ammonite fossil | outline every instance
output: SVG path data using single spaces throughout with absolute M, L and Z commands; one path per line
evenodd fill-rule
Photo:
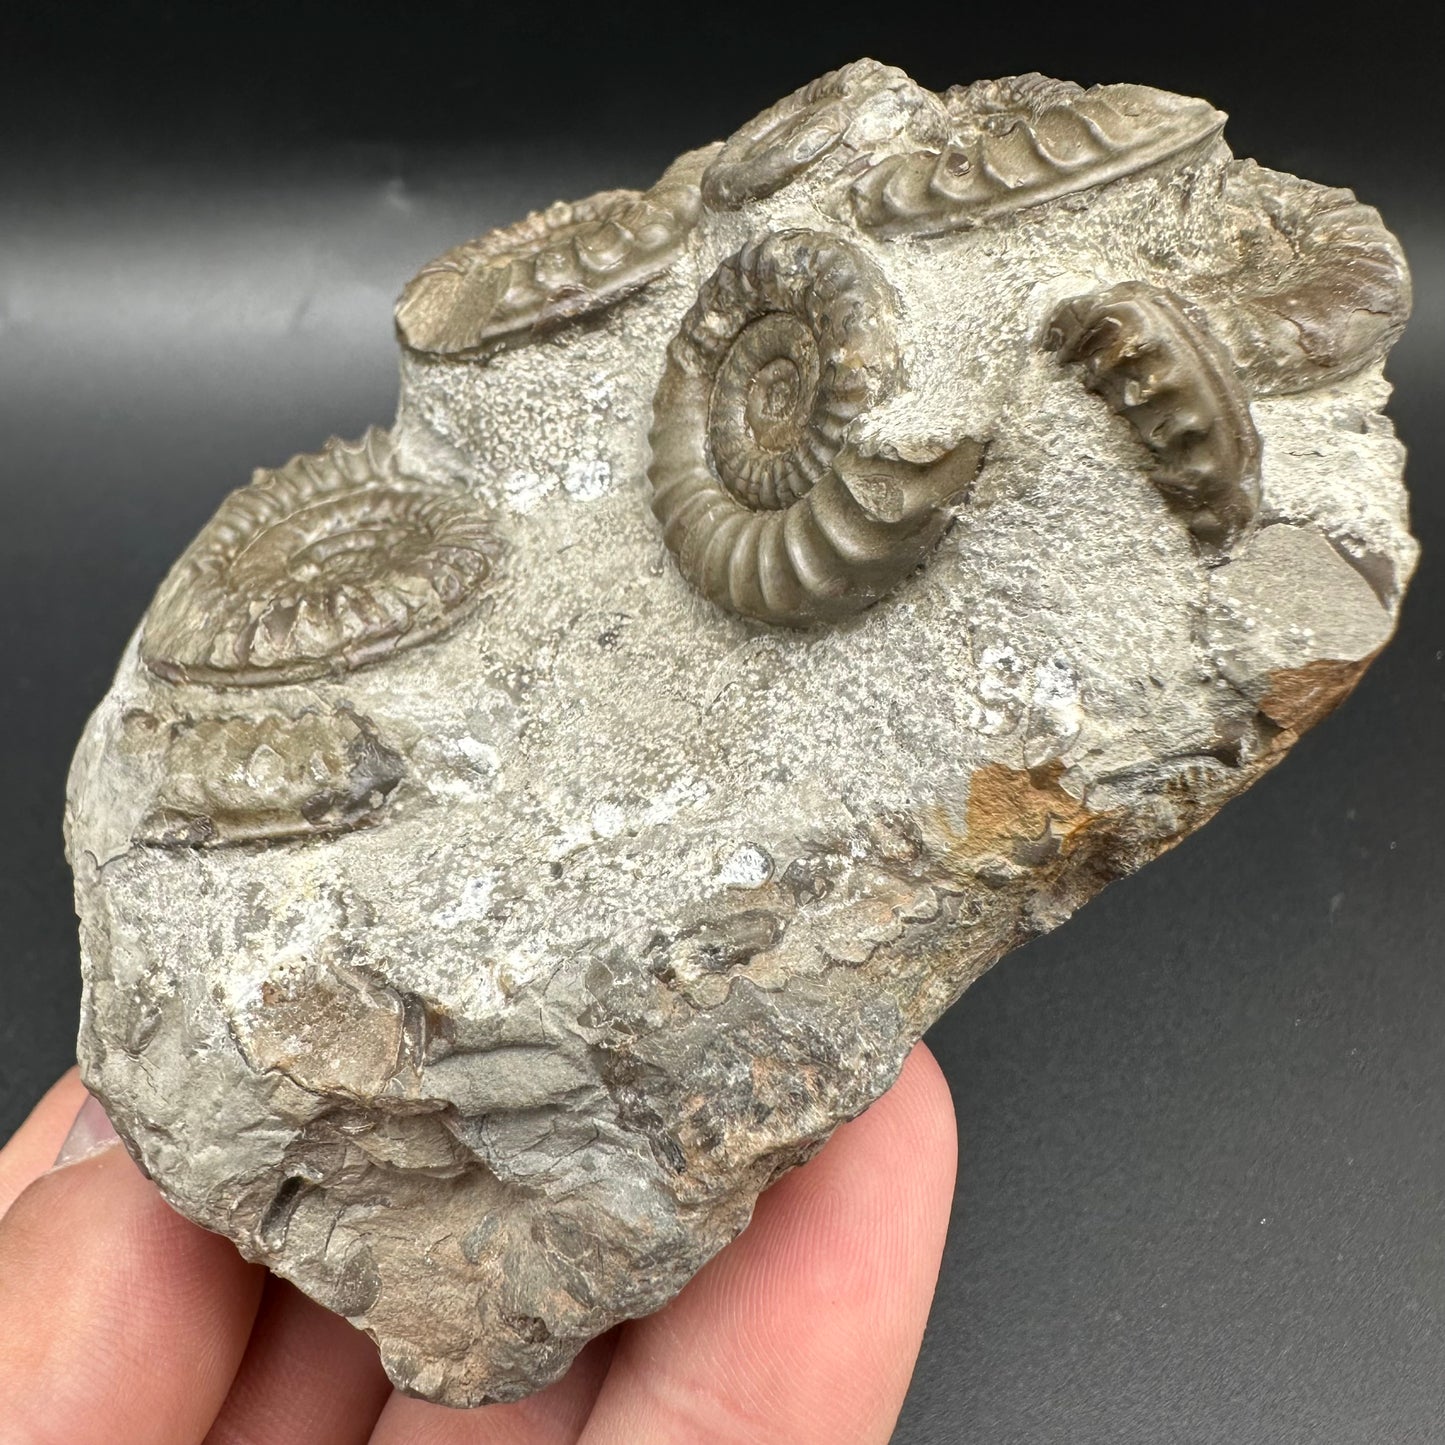
M 705 284 L 669 348 L 666 368 L 654 401 L 651 466 L 652 506 L 684 576 L 708 598 L 745 617 L 800 626 L 866 609 L 917 565 L 948 524 L 950 503 L 960 496 L 977 467 L 978 450 L 965 446 L 925 467 L 860 455 L 849 443 L 849 425 L 900 385 L 902 369 L 890 323 L 896 303 L 876 266 L 855 248 L 827 235 L 802 230 L 775 234 L 726 260 Z
M 213 847 L 332 835 L 372 820 L 392 797 L 404 774 L 403 758 L 380 738 L 372 722 L 347 708 L 305 711 L 296 716 L 270 711 L 258 715 L 187 718 L 167 723 L 147 713 L 127 718 L 122 745 L 128 754 L 151 762 L 159 778 L 135 837 L 136 842 L 166 847 Z
M 1136 85 L 1100 85 L 1089 90 L 1031 75 L 958 89 L 947 97 L 958 130 L 949 144 L 939 149 L 884 156 L 852 185 L 852 204 L 859 226 L 882 235 L 931 235 L 974 226 L 999 215 L 1036 205 L 1197 153 L 1217 136 L 1226 118 L 1207 103 Z
M 1352 372 L 1383 356 L 1404 327 L 1411 305 L 1410 279 L 1402 249 L 1374 208 L 1359 203 L 1350 190 L 1325 187 L 1243 161 L 1231 163 L 1224 192 L 1242 218 L 1239 267 L 1214 281 L 1212 290 L 1235 357 L 1260 395 L 1296 392 Z
M 415 481 L 399 471 L 388 434 L 374 429 L 353 446 L 334 440 L 320 454 L 299 456 L 277 471 L 260 471 L 250 485 L 233 493 L 169 574 L 152 605 L 140 644 L 147 667 L 168 681 L 242 687 L 297 680 L 352 669 L 434 636 L 455 625 L 474 605 L 496 555 L 484 514 L 467 495 L 455 489 Z
M 394 313 L 399 335 L 408 348 L 439 357 L 466 358 L 616 303 L 667 270 L 699 214 L 698 177 L 716 146 L 681 156 L 649 191 L 611 190 L 574 203 L 559 202 L 514 224 L 452 249 L 425 266 L 405 289 Z
M 1259 506 L 1260 442 L 1228 354 L 1169 292 L 1140 283 L 1123 283 L 1105 291 L 1068 301 L 1051 317 L 1046 343 L 1065 362 L 1082 362 L 1086 385 L 1126 419 L 1159 462 L 1150 479 L 1186 514 L 1191 530 L 1204 541 L 1220 544 L 1244 530 Z
M 839 147 L 865 155 L 887 133 L 901 133 L 919 109 L 937 113 L 925 116 L 941 129 L 946 125 L 935 97 L 917 87 L 902 70 L 865 59 L 824 75 L 768 108 L 727 140 L 702 177 L 702 196 L 711 207 L 726 209 L 771 195 Z

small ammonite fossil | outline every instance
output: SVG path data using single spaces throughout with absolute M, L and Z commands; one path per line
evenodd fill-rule
M 1219 545 L 1236 536 L 1252 521 L 1259 505 L 1260 441 L 1228 353 L 1167 291 L 1135 281 L 1065 302 L 1051 317 L 1045 343 L 1064 362 L 1082 362 L 1086 386 L 1104 397 L 1111 409 L 1126 419 L 1159 462 L 1149 478 L 1184 512 L 1192 532 L 1202 540 Z
M 333 835 L 374 820 L 395 792 L 406 771 L 401 755 L 383 741 L 372 721 L 344 707 L 333 710 L 306 710 L 297 715 L 268 711 L 259 715 L 186 718 L 167 724 L 148 714 L 129 717 L 120 744 L 127 754 L 150 762 L 159 779 L 135 836 L 135 842 L 154 846 L 209 848 Z
M 769 107 L 729 137 L 702 177 L 702 195 L 709 206 L 725 210 L 771 195 L 840 147 L 863 154 L 880 141 L 882 131 L 901 132 L 922 113 L 922 135 L 946 129 L 946 118 L 935 98 L 922 91 L 900 69 L 864 59 L 828 73 Z
M 517 222 L 451 249 L 424 267 L 406 287 L 394 313 L 400 338 L 411 350 L 452 359 L 471 358 L 610 305 L 648 284 L 672 265 L 700 210 L 698 183 L 703 167 L 716 151 L 715 146 L 682 155 L 649 191 L 609 190 L 574 203 L 560 201 Z
M 902 385 L 902 365 L 891 326 L 897 302 L 878 269 L 860 250 L 836 237 L 800 230 L 773 234 L 727 259 L 704 285 L 669 348 L 666 367 L 655 397 L 651 463 L 652 505 L 683 575 L 707 598 L 747 618 L 799 626 L 860 611 L 887 593 L 922 560 L 950 520 L 950 508 L 971 481 L 982 453 L 968 442 L 924 466 L 862 455 L 849 441 L 850 424 Z
M 1231 162 L 1225 184 L 1225 196 L 1241 216 L 1238 268 L 1215 279 L 1209 300 L 1218 312 L 1236 360 L 1259 394 L 1294 393 L 1336 379 L 1382 357 L 1402 331 L 1411 309 L 1411 285 L 1403 250 L 1374 208 L 1361 204 L 1348 189 L 1326 187 L 1264 168 L 1252 161 Z
M 949 144 L 937 149 L 883 156 L 852 185 L 851 204 L 859 226 L 881 235 L 933 235 L 972 227 L 995 217 L 1097 186 L 1166 162 L 1176 165 L 1213 141 L 1226 117 L 1205 102 L 1137 85 L 1101 85 L 1088 90 L 1034 74 L 955 89 L 945 97 L 957 128 Z
M 299 456 L 277 471 L 259 471 L 250 485 L 233 493 L 172 570 L 156 596 L 142 634 L 141 653 L 151 672 L 173 683 L 200 682 L 215 686 L 256 686 L 348 671 L 452 628 L 474 606 L 494 561 L 495 547 L 484 512 L 461 490 L 417 482 L 400 472 L 388 434 L 373 428 L 354 446 L 333 439 L 320 454 Z

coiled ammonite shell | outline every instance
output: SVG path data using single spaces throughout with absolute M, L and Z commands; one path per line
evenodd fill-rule
M 925 467 L 860 455 L 848 442 L 850 424 L 901 384 L 901 363 L 890 325 L 897 301 L 876 268 L 860 251 L 835 237 L 802 230 L 778 233 L 744 247 L 709 278 L 669 348 L 666 367 L 655 397 L 651 466 L 653 507 L 684 576 L 713 602 L 749 618 L 800 626 L 857 612 L 879 599 L 920 562 L 949 521 L 948 504 L 959 496 L 977 469 L 978 451 L 968 444 Z
M 320 454 L 299 456 L 277 471 L 259 471 L 250 485 L 231 494 L 161 585 L 140 641 L 142 656 L 152 672 L 172 682 L 201 682 L 216 686 L 265 685 L 350 670 L 431 638 L 455 625 L 474 605 L 492 566 L 494 547 L 485 517 L 465 492 L 416 482 L 399 471 L 387 433 L 373 428 L 354 446 L 333 439 Z
M 729 138 L 702 178 L 702 195 L 709 206 L 724 210 L 774 193 L 843 143 L 856 117 L 876 98 L 893 91 L 900 122 L 902 114 L 931 99 L 900 69 L 864 59 L 824 75 L 761 112 Z
M 1217 282 L 1221 315 L 1237 361 L 1246 371 L 1253 389 L 1262 394 L 1292 393 L 1333 381 L 1383 357 L 1405 326 L 1411 307 L 1411 284 L 1404 252 L 1375 209 L 1360 203 L 1350 190 L 1322 186 L 1263 168 L 1251 161 L 1231 164 L 1225 193 L 1246 218 L 1240 238 L 1241 262 L 1238 274 L 1227 274 Z
M 215 847 L 331 835 L 373 820 L 396 790 L 405 772 L 402 756 L 382 741 L 371 721 L 344 707 L 337 710 L 186 719 L 167 725 L 147 714 L 128 719 L 123 744 L 129 754 L 156 761 L 159 783 L 134 838 L 136 842 L 163 847 Z
M 953 143 L 939 150 L 884 157 L 852 185 L 853 212 L 862 228 L 884 235 L 930 235 L 969 228 L 991 218 L 1114 180 L 1203 148 L 1218 134 L 1227 118 L 1205 102 L 1136 85 L 1101 85 L 1088 90 L 1034 74 L 957 89 L 946 98 L 959 129 Z
M 642 287 L 669 268 L 700 213 L 698 182 L 703 166 L 717 150 L 715 146 L 682 155 L 649 191 L 610 190 L 577 202 L 559 202 L 518 222 L 452 249 L 425 266 L 405 288 L 395 313 L 400 338 L 413 350 L 444 357 L 465 358 L 610 305 Z
M 1102 396 L 1114 412 L 1126 419 L 1159 462 L 1149 479 L 1184 513 L 1193 532 L 1204 542 L 1220 545 L 1238 535 L 1252 522 L 1260 503 L 1260 441 L 1228 353 L 1170 292 L 1139 282 L 1129 282 L 1063 303 L 1052 316 L 1045 342 L 1065 362 L 1082 362 L 1086 387 Z

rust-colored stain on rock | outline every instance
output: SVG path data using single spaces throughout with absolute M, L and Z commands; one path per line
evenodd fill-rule
M 1064 765 L 1055 761 L 1033 770 L 1014 769 L 998 763 L 989 763 L 972 773 L 966 816 L 965 851 L 974 854 L 998 853 L 1024 863 L 1039 864 L 1072 851 L 1077 838 L 1100 818 L 1059 785 Z
M 1337 708 L 1350 693 L 1378 653 L 1374 652 L 1359 660 L 1317 659 L 1300 667 L 1276 670 L 1269 675 L 1269 690 L 1259 703 L 1259 711 L 1273 723 L 1297 736 L 1317 724 Z

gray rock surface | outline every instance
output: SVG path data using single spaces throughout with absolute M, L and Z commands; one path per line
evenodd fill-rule
M 1030 76 L 931 94 L 889 68 L 862 61 L 789 97 L 721 146 L 683 156 L 654 191 L 555 208 L 424 267 L 401 301 L 402 399 L 394 428 L 264 472 L 230 500 L 164 585 L 76 752 L 66 817 L 86 969 L 79 1057 L 129 1147 L 175 1206 L 373 1334 L 398 1385 L 452 1405 L 516 1398 L 558 1376 L 589 1337 L 662 1304 L 747 1223 L 757 1194 L 886 1090 L 917 1037 L 993 961 L 1200 826 L 1344 697 L 1388 637 L 1415 558 L 1381 364 L 1410 304 L 1403 257 L 1376 215 L 1350 197 L 1232 159 L 1210 106 L 1130 85 L 1080 89 Z

